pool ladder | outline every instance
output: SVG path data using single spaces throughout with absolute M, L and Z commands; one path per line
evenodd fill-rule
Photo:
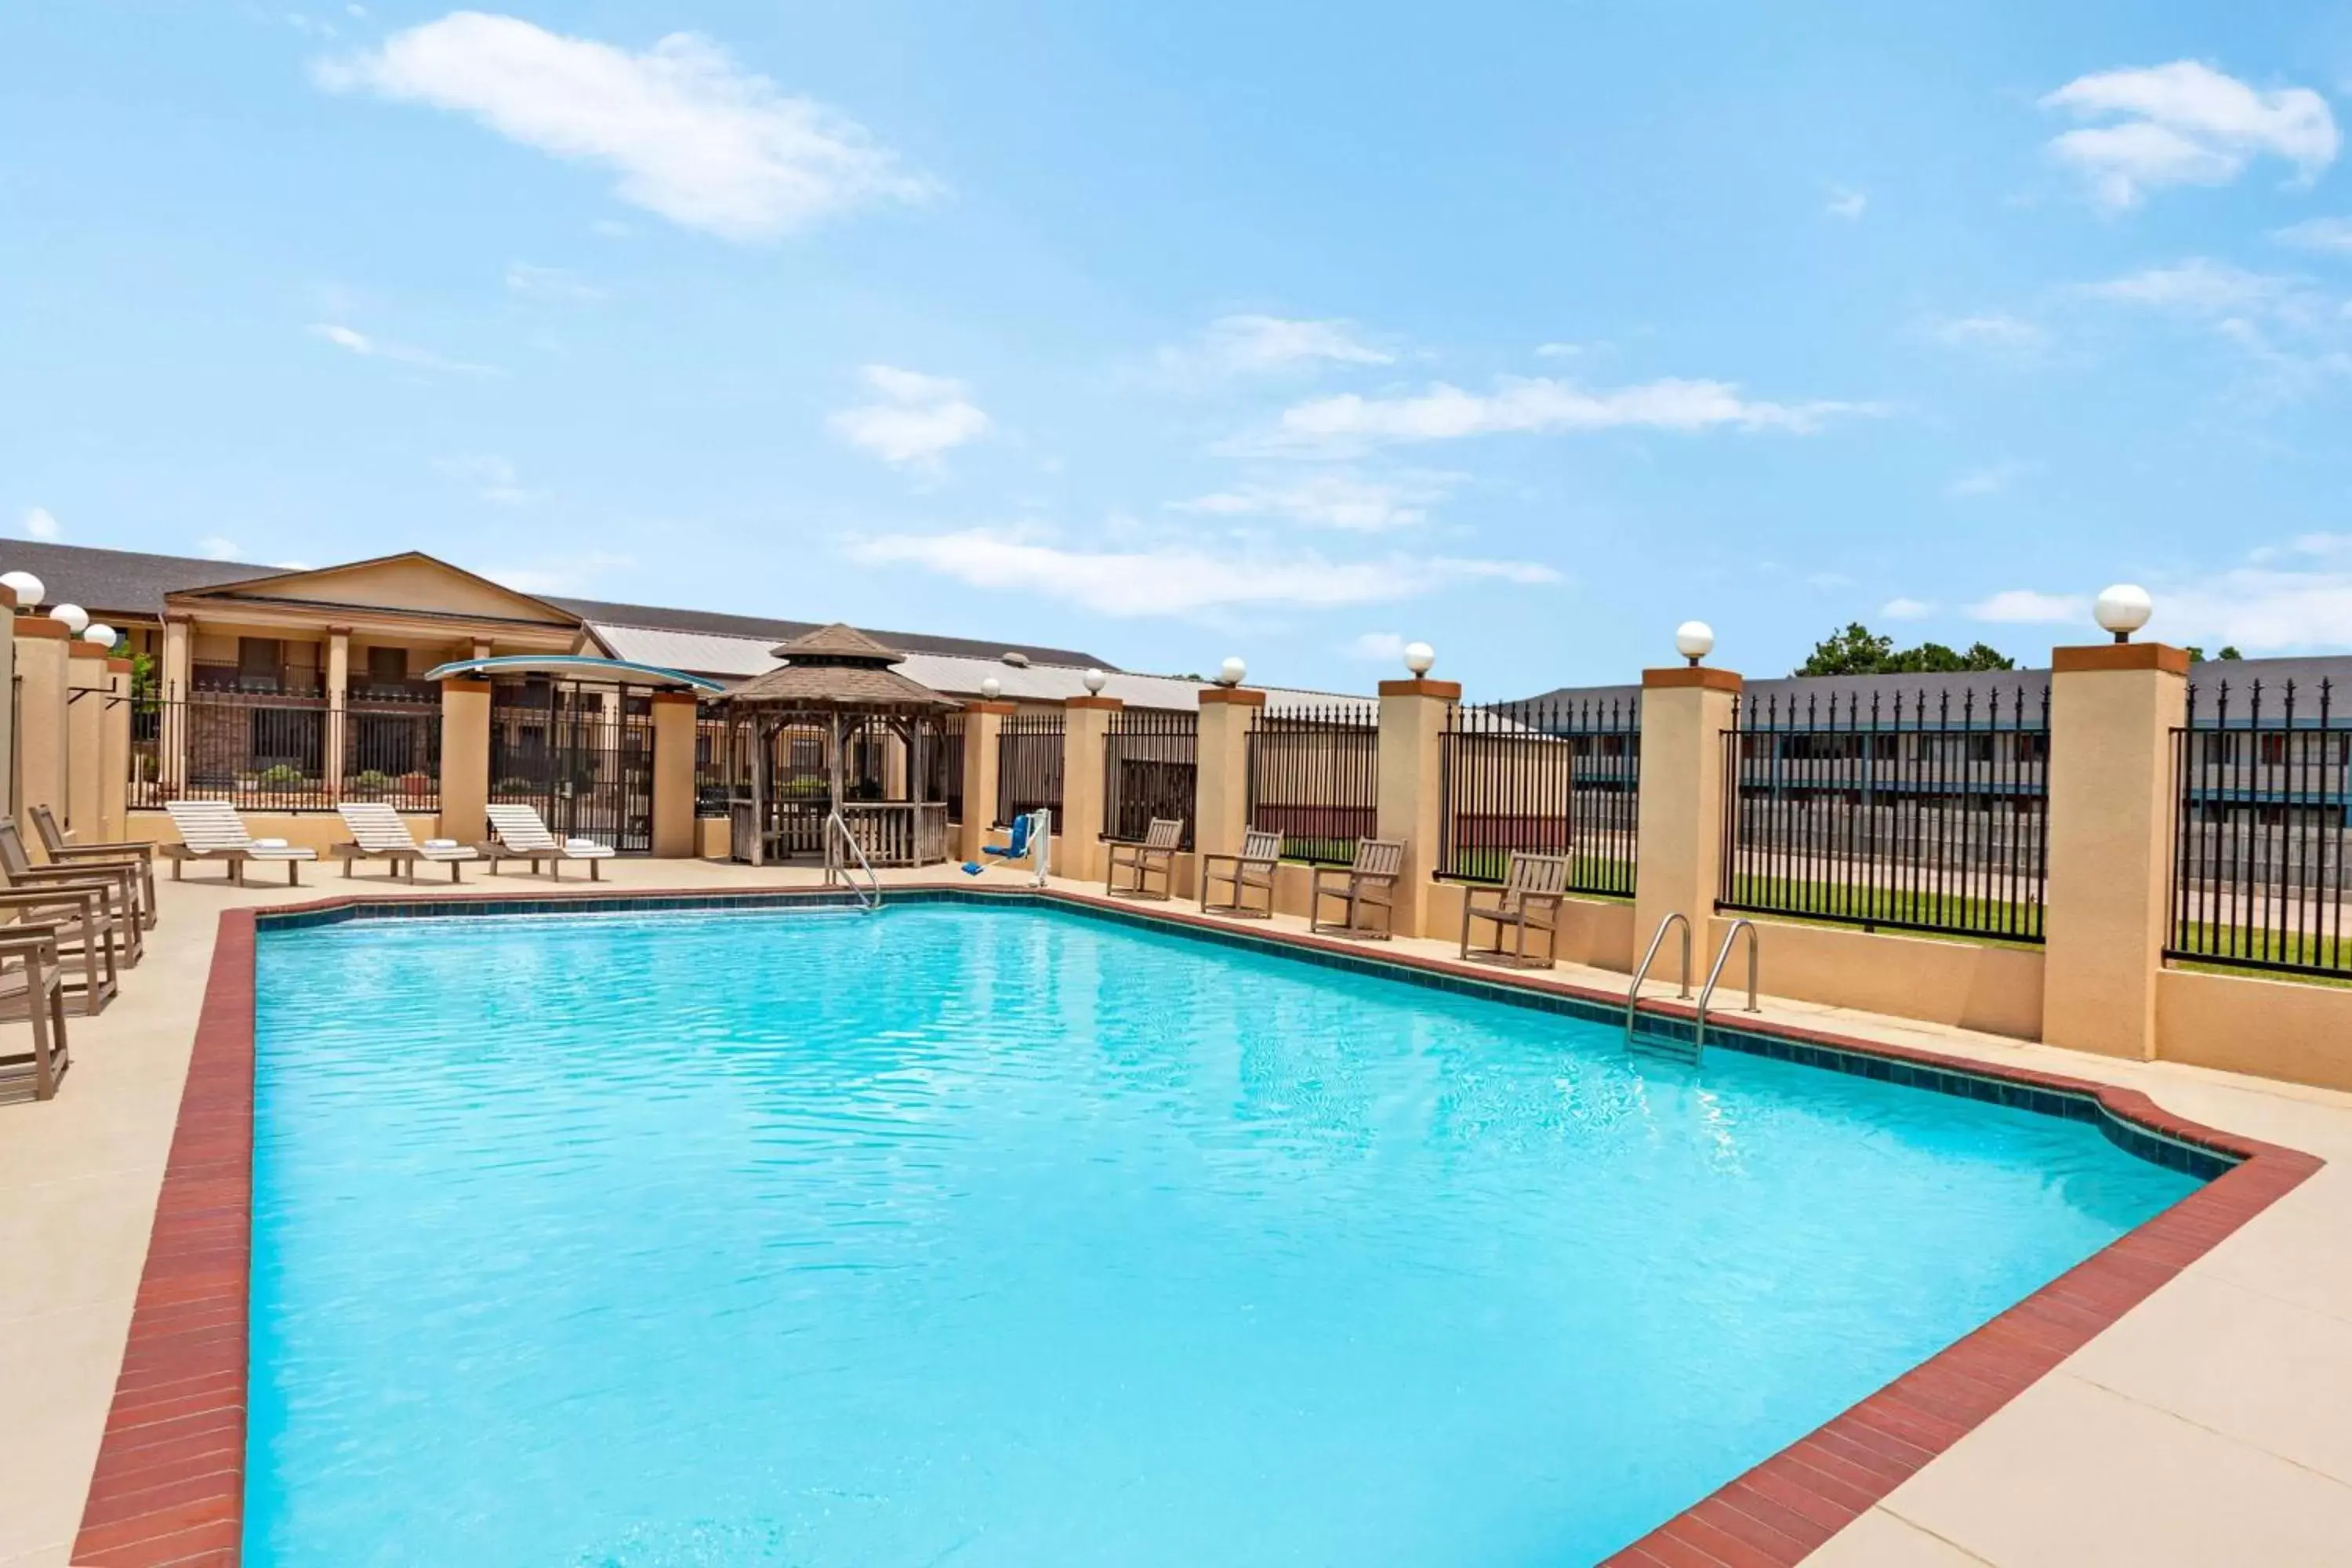
M 1748 938 L 1747 1002 L 1744 1012 L 1759 1013 L 1759 932 L 1753 921 L 1743 917 L 1733 921 L 1697 998 L 1694 1031 L 1688 1042 L 1666 1035 L 1640 1036 L 1635 1027 L 1642 986 L 1669 931 L 1679 925 L 1681 937 L 1678 999 L 1690 999 L 1692 926 L 1682 911 L 1670 911 L 1661 921 L 1633 976 L 1625 1008 L 1626 1044 L 1629 1049 L 1645 1049 L 1686 1058 L 1696 1066 L 1703 1058 L 1707 1014 L 1717 987 L 1743 931 Z
M 867 857 L 837 807 L 830 811 L 825 823 L 825 871 L 827 886 L 834 885 L 836 875 L 848 883 L 865 912 L 878 910 L 882 901 L 882 886 Z M 835 837 L 847 851 L 847 855 L 837 858 L 833 849 Z M 852 859 L 863 876 L 862 883 L 850 874 Z

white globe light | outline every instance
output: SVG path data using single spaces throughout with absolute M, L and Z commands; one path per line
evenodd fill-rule
M 2117 642 L 2127 641 L 2132 633 L 2146 625 L 2152 616 L 2152 601 L 2146 590 L 2135 584 L 2116 584 L 2104 589 L 2097 596 L 2094 608 L 2095 618 L 2100 626 L 2113 634 Z
M 1247 666 L 1239 656 L 1227 657 L 1222 663 L 1218 679 L 1220 683 L 1228 687 L 1238 687 L 1245 677 Z
M 995 676 L 988 676 L 982 680 L 980 689 L 983 699 L 993 701 L 1000 696 L 1003 689 L 1001 681 Z
M 1106 672 L 1097 668 L 1090 668 L 1084 672 L 1082 682 L 1089 695 L 1099 695 L 1108 681 Z
M 81 635 L 83 641 L 110 648 L 118 639 L 117 628 L 103 623 L 92 623 L 84 629 Z
M 1692 620 L 1684 623 L 1675 629 L 1675 647 L 1690 663 L 1696 665 L 1711 651 L 1715 644 L 1715 635 L 1710 626 L 1701 621 Z
M 89 624 L 89 617 L 86 610 L 75 604 L 66 603 L 55 606 L 49 613 L 51 618 L 66 626 L 69 632 L 78 635 Z
M 15 595 L 18 607 L 28 609 L 38 605 L 45 595 L 45 585 L 37 576 L 25 571 L 12 571 L 0 575 L 0 584 L 8 587 Z
M 1402 651 L 1402 660 L 1409 671 L 1417 678 L 1426 675 L 1434 663 L 1435 654 L 1433 647 L 1426 642 L 1416 641 L 1407 645 Z

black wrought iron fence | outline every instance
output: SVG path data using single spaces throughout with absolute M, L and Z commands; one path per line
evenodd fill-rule
M 1007 826 L 1015 818 L 1038 809 L 1052 810 L 1057 821 L 1063 811 L 1065 716 L 1056 711 L 1048 713 L 1016 713 L 1004 717 L 999 741 L 996 826 Z
M 961 823 L 963 819 L 964 788 L 964 732 L 961 718 L 950 718 L 943 731 L 929 742 L 926 752 L 926 764 L 929 777 L 924 799 L 947 803 L 949 821 Z
M 1751 698 L 1738 711 L 1738 727 L 1725 736 L 1725 834 L 1720 907 L 1864 925 L 2038 942 L 2043 934 L 2047 833 L 2048 696 L 2046 685 L 1987 692 Z
M 1190 850 L 1194 843 L 1199 717 L 1196 710 L 1123 709 L 1113 713 L 1105 739 L 1103 837 L 1109 839 L 1141 840 L 1154 818 L 1176 818 L 1183 823 L 1182 847 Z
M 1640 746 L 1638 699 L 1593 699 L 1454 707 L 1441 738 L 1442 808 L 1438 876 L 1474 882 L 1500 880 L 1513 850 L 1570 857 L 1573 891 L 1631 898 L 1635 889 Z
M 158 808 L 174 799 L 226 800 L 246 810 L 282 812 L 326 811 L 347 801 L 384 801 L 409 811 L 436 811 L 439 805 L 442 726 L 439 702 L 373 699 L 337 710 L 323 698 L 199 689 L 184 695 L 132 698 L 127 802 L 135 808 Z
M 429 699 L 375 696 L 328 715 L 331 738 L 340 730 L 342 765 L 336 802 L 387 802 L 407 812 L 436 812 L 441 806 L 442 711 L 437 691 Z
M 1253 720 L 1246 747 L 1250 827 L 1283 833 L 1286 858 L 1341 865 L 1353 859 L 1358 842 L 1375 834 L 1378 795 L 1379 735 L 1376 711 L 1369 703 L 1343 703 L 1290 710 L 1277 716 L 1260 710 Z
M 706 711 L 698 713 L 696 736 L 695 775 L 697 815 L 701 817 L 729 817 L 734 800 L 751 798 L 750 763 L 751 752 L 748 729 L 739 727 L 723 716 Z
M 2352 891 L 2352 723 L 2333 707 L 2331 681 L 2312 684 L 2252 682 L 2234 692 L 2227 683 L 2189 692 L 2189 724 L 2173 732 L 2175 815 L 2168 958 L 2284 972 L 2352 975 L 2352 938 L 2346 931 L 2345 905 Z

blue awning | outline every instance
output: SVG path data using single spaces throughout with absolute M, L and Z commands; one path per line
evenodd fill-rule
M 443 664 L 425 672 L 425 679 L 541 675 L 577 680 L 674 689 L 715 695 L 727 689 L 720 682 L 673 669 L 634 662 L 584 655 L 515 655 L 455 661 Z

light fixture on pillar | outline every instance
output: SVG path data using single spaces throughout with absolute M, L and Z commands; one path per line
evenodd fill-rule
M 2152 614 L 2152 601 L 2146 590 L 2136 584 L 2112 584 L 2098 595 L 2094 606 L 2095 619 L 2102 628 L 2111 633 L 2116 643 L 2127 643 L 2133 633 L 2147 624 Z
M 46 588 L 41 579 L 30 573 L 22 571 L 12 571 L 0 574 L 0 585 L 9 588 L 15 594 L 17 608 L 27 612 L 37 606 L 45 595 Z
M 1089 695 L 1099 695 L 1107 683 L 1107 673 L 1098 668 L 1088 668 L 1082 676 L 1082 683 Z
M 1701 621 L 1690 620 L 1677 626 L 1675 636 L 1675 647 L 1695 668 L 1711 650 L 1715 643 L 1715 635 L 1710 626 Z
M 1246 664 L 1239 656 L 1232 656 L 1225 658 L 1222 663 L 1217 679 L 1219 684 L 1228 688 L 1235 688 L 1241 684 L 1246 674 Z
M 982 698 L 992 702 L 1000 697 L 1003 689 L 1001 681 L 992 675 L 982 679 L 980 688 Z
M 1402 660 L 1409 672 L 1416 679 L 1425 677 L 1433 665 L 1435 655 L 1433 647 L 1426 642 L 1416 641 L 1407 645 L 1402 651 Z
M 70 634 L 78 636 L 89 625 L 89 616 L 80 605 L 70 603 L 57 605 L 49 613 L 50 617 L 65 626 Z
M 83 641 L 110 648 L 117 643 L 119 635 L 116 628 L 104 623 L 91 623 L 80 634 Z

